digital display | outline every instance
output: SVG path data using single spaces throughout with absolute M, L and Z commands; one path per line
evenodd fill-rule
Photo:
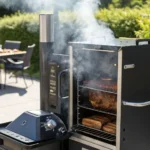
M 54 108 L 56 108 L 57 104 L 57 83 L 58 69 L 58 65 L 55 63 L 50 63 L 49 66 L 49 73 L 50 71 L 49 78 L 49 98 L 50 106 Z

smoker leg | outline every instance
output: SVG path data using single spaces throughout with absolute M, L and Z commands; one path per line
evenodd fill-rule
M 25 79 L 24 72 L 23 70 L 22 73 L 22 74 L 24 81 L 26 88 L 28 87 Z

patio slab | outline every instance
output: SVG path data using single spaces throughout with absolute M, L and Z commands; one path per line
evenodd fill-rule
M 39 81 L 34 79 L 33 81 L 33 85 L 30 79 L 26 79 L 26 80 L 28 87 L 29 88 L 26 88 L 24 83 L 23 78 L 20 77 L 19 76 L 17 84 L 14 77 L 10 78 L 9 79 L 9 75 L 7 75 L 7 85 L 5 89 L 0 90 L 0 123 L 8 122 L 13 120 L 25 111 L 30 110 L 35 110 L 40 109 L 40 83 Z M 2 74 L 2 81 L 4 81 L 4 74 Z

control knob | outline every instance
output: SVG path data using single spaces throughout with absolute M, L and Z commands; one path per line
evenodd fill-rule
M 48 119 L 47 126 L 48 128 L 52 130 L 57 126 L 57 124 L 54 120 L 50 119 L 49 121 Z

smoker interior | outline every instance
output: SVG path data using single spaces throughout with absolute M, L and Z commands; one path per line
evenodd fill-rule
M 105 116 L 110 117 L 115 119 L 112 120 L 116 122 L 116 111 L 108 110 L 100 108 L 96 108 L 91 104 L 89 95 L 89 91 L 97 92 L 101 92 L 105 94 L 115 95 L 117 98 L 117 91 L 114 91 L 106 88 L 108 87 L 103 88 L 99 86 L 102 83 L 99 83 L 101 79 L 111 79 L 111 81 L 117 85 L 117 76 L 118 70 L 117 66 L 118 60 L 118 55 L 117 50 L 111 49 L 107 47 L 102 49 L 95 48 L 97 49 L 85 47 L 79 48 L 77 48 L 73 52 L 73 62 L 75 70 L 74 73 L 74 84 L 76 85 L 77 89 L 77 94 L 74 99 L 74 112 L 73 116 L 74 116 L 73 128 L 75 132 L 103 141 L 114 145 L 116 144 L 116 135 L 103 131 L 105 130 L 92 128 L 84 125 L 82 123 L 83 118 L 89 117 L 95 115 Z

